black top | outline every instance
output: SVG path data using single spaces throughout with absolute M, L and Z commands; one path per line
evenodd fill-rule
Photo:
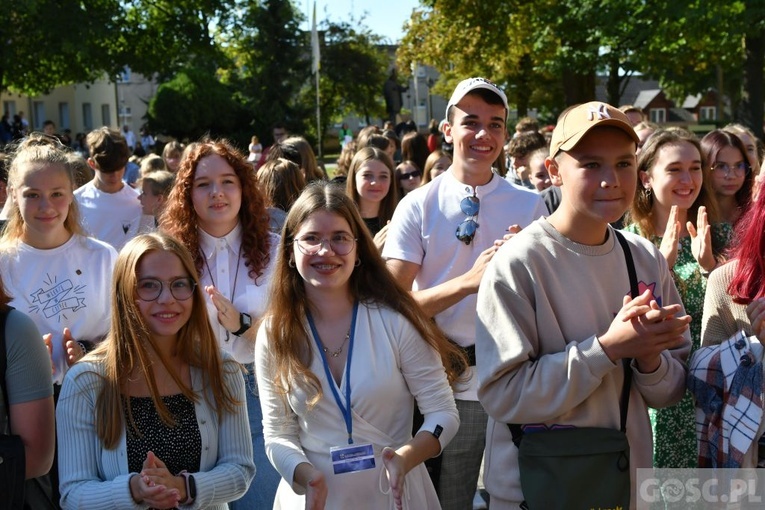
M 140 435 L 133 432 L 132 427 L 127 427 L 126 443 L 128 459 L 128 468 L 131 473 L 140 473 L 149 450 L 158 458 L 164 462 L 171 474 L 175 475 L 184 470 L 194 473 L 199 471 L 201 458 L 201 437 L 197 421 L 194 403 L 182 394 L 161 397 L 164 403 L 177 422 L 175 427 L 167 427 L 161 420 L 151 397 L 129 397 L 133 418 Z M 123 399 L 123 407 L 127 424 L 127 399 Z
M 377 217 L 372 218 L 362 218 L 367 227 L 373 237 L 380 231 L 382 227 L 380 219 Z

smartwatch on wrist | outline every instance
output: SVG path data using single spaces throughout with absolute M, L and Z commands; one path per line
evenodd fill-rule
M 240 336 L 252 327 L 252 320 L 250 315 L 246 313 L 240 313 L 240 327 L 237 331 L 231 332 L 236 336 Z
M 184 470 L 180 472 L 178 476 L 181 476 L 185 479 L 186 493 L 187 498 L 180 504 L 187 505 L 193 503 L 196 498 L 196 487 L 195 480 L 193 475 Z

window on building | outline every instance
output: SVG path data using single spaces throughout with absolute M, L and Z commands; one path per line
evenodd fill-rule
M 127 67 L 124 67 L 122 72 L 119 76 L 119 80 L 124 83 L 129 83 L 131 80 L 131 75 L 132 73 L 130 68 L 126 66 Z
M 12 120 L 13 116 L 17 113 L 16 109 L 16 105 L 15 101 L 4 101 L 3 104 L 3 114 L 7 114 L 9 115 L 9 119 Z
M 83 103 L 82 107 L 83 119 L 83 126 L 87 133 L 93 129 L 93 120 L 92 105 L 89 103 Z
M 62 102 L 58 104 L 58 113 L 59 117 L 58 124 L 60 130 L 69 129 L 71 128 L 70 116 L 69 103 Z
M 37 131 L 42 131 L 42 125 L 45 120 L 48 120 L 45 111 L 45 106 L 44 102 L 40 101 L 34 101 L 33 104 L 33 111 L 32 128 Z
M 666 108 L 651 108 L 649 112 L 650 116 L 650 121 L 654 123 L 660 124 L 666 122 Z
M 700 107 L 699 118 L 700 121 L 713 121 L 717 120 L 717 111 L 716 107 L 712 106 L 704 106 Z
M 101 109 L 102 125 L 105 126 L 111 126 L 111 120 L 110 109 L 108 104 L 103 104 L 101 105 Z
M 119 122 L 120 126 L 128 125 L 132 123 L 132 111 L 131 107 L 121 104 L 119 108 Z

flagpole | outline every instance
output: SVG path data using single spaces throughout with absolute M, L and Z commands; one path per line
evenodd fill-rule
M 316 115 L 317 127 L 318 149 L 318 157 L 321 161 L 323 157 L 323 148 L 321 128 L 320 99 L 320 51 L 319 42 L 316 19 L 316 1 L 314 0 L 313 11 L 313 16 L 312 31 L 311 35 L 312 43 L 313 70 L 315 73 L 316 99 Z

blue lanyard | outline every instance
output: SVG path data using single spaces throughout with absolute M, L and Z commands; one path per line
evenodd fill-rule
M 306 316 L 312 333 L 322 359 L 323 365 L 327 379 L 335 400 L 343 416 L 345 422 L 348 435 L 348 444 L 353 444 L 352 433 L 351 389 L 350 378 L 350 373 L 353 350 L 355 331 L 355 327 L 358 309 L 358 300 L 354 304 L 349 339 L 348 355 L 346 362 L 346 372 L 345 376 L 346 388 L 345 397 L 346 405 L 344 405 L 334 383 L 334 379 L 331 373 L 323 346 L 310 312 L 306 311 Z

